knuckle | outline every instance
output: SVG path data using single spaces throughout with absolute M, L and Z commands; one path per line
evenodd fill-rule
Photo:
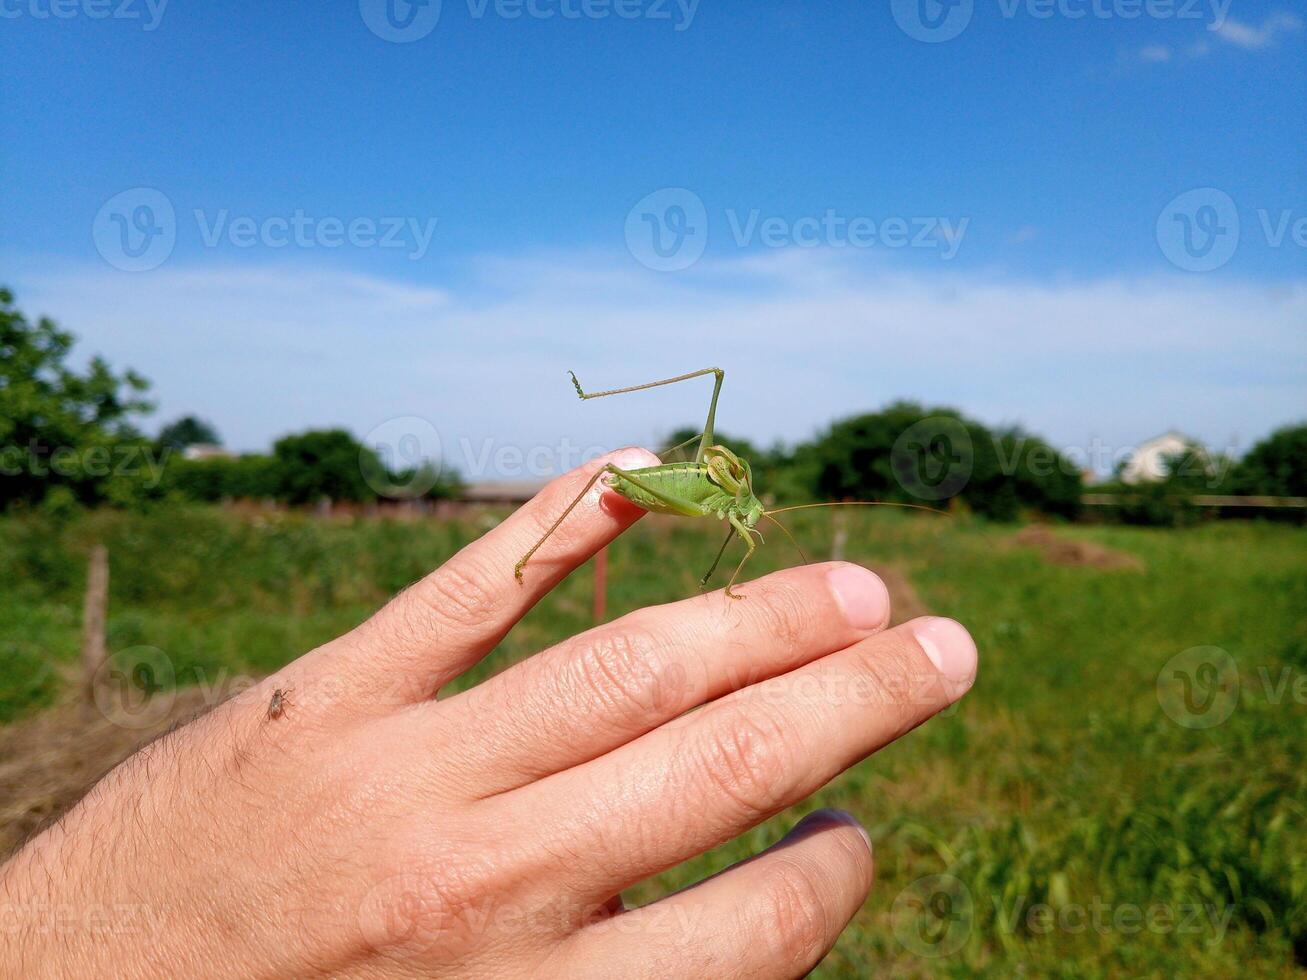
M 906 730 L 919 712 L 919 703 L 922 699 L 921 678 L 912 658 L 907 651 L 896 643 L 867 643 L 857 648 L 858 685 L 862 690 L 863 703 L 876 706 L 886 712 L 885 717 L 895 720 L 897 726 Z
M 758 627 L 764 634 L 775 638 L 785 645 L 792 646 L 801 643 L 807 634 L 810 620 L 810 604 L 793 585 L 782 585 L 768 591 L 757 607 L 760 620 Z
M 708 735 L 702 748 L 699 764 L 710 787 L 733 803 L 747 819 L 762 819 L 781 805 L 794 781 L 793 756 L 794 737 L 790 728 L 777 717 L 773 710 L 757 705 L 751 705 L 743 710 L 735 710 Z
M 491 586 L 492 577 L 465 557 L 459 557 L 440 569 L 414 590 L 421 598 L 422 602 L 442 620 L 458 626 L 478 626 L 493 616 L 498 604 L 497 593 Z
M 814 872 L 803 865 L 793 861 L 781 861 L 769 870 L 761 891 L 762 899 L 760 920 L 755 927 L 777 958 L 792 965 L 808 965 L 819 959 L 832 941 L 834 931 L 826 909 L 826 893 Z
M 573 661 L 576 683 L 581 687 L 583 695 L 597 702 L 605 711 L 623 722 L 639 722 L 649 715 L 651 695 L 658 682 L 654 644 L 645 633 L 622 631 L 605 633 L 588 642 Z

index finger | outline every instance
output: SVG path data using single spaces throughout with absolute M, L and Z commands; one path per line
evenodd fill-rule
M 482 659 L 529 609 L 569 573 L 641 517 L 645 511 L 613 492 L 599 479 L 533 558 L 523 582 L 515 579 L 514 566 L 607 462 L 630 469 L 657 464 L 657 457 L 645 449 L 627 448 L 600 458 L 557 478 L 497 527 L 459 551 L 442 566 L 402 592 L 358 628 L 308 655 L 305 670 L 326 669 L 349 676 L 350 699 L 375 703 L 381 694 L 390 707 L 429 699 L 443 686 Z

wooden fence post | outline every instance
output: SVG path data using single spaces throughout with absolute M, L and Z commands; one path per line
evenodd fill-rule
M 847 529 L 846 511 L 837 509 L 832 518 L 833 530 L 832 542 L 830 552 L 830 561 L 840 561 L 844 560 L 848 534 Z
M 107 549 L 102 545 L 96 545 L 90 550 L 86 590 L 84 602 L 81 658 L 85 683 L 85 694 L 88 701 L 93 700 L 96 678 L 106 659 L 106 627 L 109 575 Z

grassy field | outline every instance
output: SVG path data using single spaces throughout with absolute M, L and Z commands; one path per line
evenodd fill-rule
M 877 846 L 878 887 L 817 975 L 1015 975 L 1069 977 L 1294 976 L 1307 958 L 1307 704 L 1307 530 L 1231 522 L 1178 531 L 1082 526 L 1019 539 L 1015 528 L 886 512 L 849 514 L 847 557 L 903 572 L 930 610 L 959 618 L 972 629 L 981 651 L 980 679 L 964 703 L 839 779 L 807 804 L 639 889 L 633 898 L 646 901 L 764 847 L 813 806 L 846 807 L 870 826 Z M 493 522 L 493 514 L 450 522 L 324 521 L 285 515 L 244 517 L 203 509 L 135 516 L 97 512 L 61 526 L 34 519 L 0 519 L 0 720 L 16 731 L 65 695 L 77 649 L 85 548 L 103 540 L 113 556 L 109 648 L 163 650 L 182 684 L 264 673 L 356 622 Z M 646 520 L 611 549 L 610 613 L 691 594 L 718 541 L 717 529 Z M 590 572 L 582 569 L 527 618 L 466 684 L 589 624 Z M 831 545 L 830 513 L 795 515 L 795 533 L 819 556 Z M 778 537 L 760 554 L 755 573 L 794 560 Z

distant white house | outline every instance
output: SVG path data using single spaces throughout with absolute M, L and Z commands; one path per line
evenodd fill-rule
M 1172 430 L 1148 440 L 1137 446 L 1121 468 L 1121 481 L 1130 484 L 1159 481 L 1168 475 L 1168 460 L 1194 449 L 1206 456 L 1206 451 L 1198 441 L 1179 432 Z
M 183 452 L 183 457 L 188 460 L 204 460 L 234 458 L 234 454 L 223 447 L 215 444 L 197 443 L 184 447 Z

